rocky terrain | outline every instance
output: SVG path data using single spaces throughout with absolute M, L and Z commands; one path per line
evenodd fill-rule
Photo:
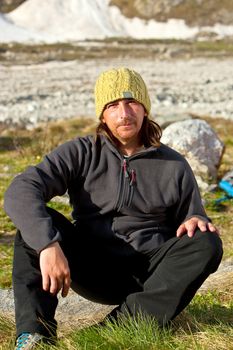
M 158 21 L 165 21 L 170 18 L 184 19 L 186 23 L 192 26 L 195 25 L 203 26 L 209 25 L 213 25 L 218 22 L 227 25 L 232 24 L 233 4 L 231 1 L 223 0 L 181 0 L 146 0 L 148 1 L 140 0 L 133 0 L 129 1 L 119 0 L 111 0 L 110 4 L 118 6 L 124 14 L 129 17 L 137 17 L 147 19 L 155 19 Z
M 63 119 L 77 116 L 94 117 L 94 103 L 93 88 L 97 75 L 102 71 L 111 67 L 126 66 L 133 68 L 140 72 L 148 85 L 152 102 L 152 115 L 158 122 L 171 118 L 183 119 L 187 115 L 206 115 L 233 119 L 233 85 L 232 81 L 233 67 L 231 58 L 220 59 L 214 58 L 193 58 L 189 60 L 181 59 L 166 60 L 164 57 L 159 59 L 123 57 L 118 56 L 114 59 L 90 59 L 61 62 L 56 61 L 39 64 L 6 66 L 0 64 L 0 123 L 7 125 L 23 125 L 29 127 L 35 126 L 39 123 L 61 118 Z
M 9 12 L 14 9 L 16 8 L 26 0 L 1 0 L 0 3 L 0 12 L 5 13 Z

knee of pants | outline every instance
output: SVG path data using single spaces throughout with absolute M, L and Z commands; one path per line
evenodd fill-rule
M 214 267 L 215 264 L 216 265 L 215 269 L 216 269 L 220 262 L 223 254 L 222 242 L 218 234 L 210 231 L 204 232 L 197 230 L 195 235 L 200 246 L 200 252 L 202 252 L 202 258 L 206 260 L 208 263 L 212 262 Z

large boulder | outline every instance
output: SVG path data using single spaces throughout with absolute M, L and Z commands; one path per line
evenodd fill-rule
M 163 131 L 161 142 L 176 150 L 186 158 L 193 170 L 199 186 L 201 190 L 206 190 L 208 187 L 208 181 L 217 179 L 217 171 L 221 161 L 222 156 L 224 152 L 224 145 L 215 132 L 206 121 L 198 119 L 190 119 L 183 121 L 177 122 L 170 125 Z
M 105 316 L 116 306 L 104 305 L 96 303 L 90 301 L 85 299 L 74 292 L 71 290 L 66 298 L 62 298 L 59 292 L 58 297 L 59 303 L 56 312 L 56 318 L 58 322 L 62 329 L 66 328 L 81 327 L 85 326 L 102 321 Z M 2 314 L 7 318 L 13 320 L 14 316 L 14 304 L 13 289 L 0 289 L 0 318 Z

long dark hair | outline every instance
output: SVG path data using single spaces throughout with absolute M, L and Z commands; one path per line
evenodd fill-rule
M 157 123 L 145 116 L 143 122 L 140 132 L 141 143 L 146 147 L 154 146 L 155 147 L 159 147 L 160 145 L 160 139 L 162 135 L 162 130 L 160 126 Z M 96 129 L 96 136 L 101 135 L 103 135 L 107 137 L 111 142 L 117 146 L 119 142 L 118 141 L 111 132 L 105 123 L 101 120 Z

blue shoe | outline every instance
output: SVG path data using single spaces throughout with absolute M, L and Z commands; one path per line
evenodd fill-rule
M 37 333 L 32 334 L 30 333 L 23 333 L 17 338 L 16 343 L 15 350 L 27 350 L 34 349 L 39 343 L 43 338 L 43 336 Z

